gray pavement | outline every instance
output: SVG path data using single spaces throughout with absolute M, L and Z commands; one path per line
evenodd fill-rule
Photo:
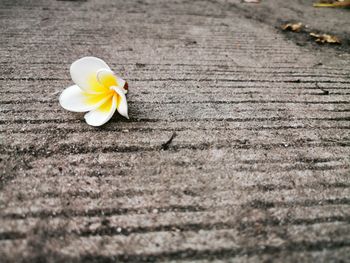
M 245 4 L 238 1 L 160 1 L 120 1 L 102 0 L 72 1 L 0 1 L 0 93 L 0 262 L 288 262 L 346 262 L 350 257 L 350 96 L 349 9 L 312 9 L 312 1 L 263 1 L 259 4 Z M 102 58 L 129 83 L 129 121 L 117 115 L 104 127 L 94 128 L 87 125 L 82 115 L 66 111 L 57 103 L 60 92 L 71 84 L 69 66 L 75 60 L 88 54 Z M 313 31 L 338 34 L 344 43 L 340 46 L 318 45 L 307 34 Z M 301 21 L 309 26 L 301 33 L 281 32 L 280 25 L 288 21 Z

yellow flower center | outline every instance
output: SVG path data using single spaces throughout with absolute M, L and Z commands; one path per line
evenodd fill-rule
M 88 83 L 91 90 L 92 91 L 95 93 L 104 93 L 110 91 L 110 87 L 113 86 L 118 86 L 118 83 L 116 77 L 112 74 L 104 74 L 98 79 L 96 74 L 93 74 L 89 76 Z
M 111 96 L 107 101 L 98 108 L 99 110 L 100 111 L 105 112 L 109 112 L 111 110 L 113 102 L 113 97 Z M 118 95 L 117 97 L 119 97 Z
M 117 105 L 119 105 L 121 99 L 119 95 L 112 89 L 109 88 L 113 86 L 118 87 L 118 83 L 116 77 L 112 74 L 102 74 L 98 80 L 96 73 L 89 76 L 88 81 L 89 86 L 92 93 L 85 93 L 86 99 L 86 103 L 90 105 L 94 105 L 98 103 L 102 100 L 107 100 L 97 109 L 107 112 L 111 109 L 113 100 L 113 95 L 117 95 Z

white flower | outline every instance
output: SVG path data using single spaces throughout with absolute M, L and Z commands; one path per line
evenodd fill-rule
M 106 63 L 101 59 L 93 57 L 83 57 L 72 64 L 70 68 L 70 73 L 73 81 L 76 85 L 70 86 L 63 91 L 59 98 L 60 105 L 67 110 L 75 112 L 89 112 L 84 115 L 87 124 L 94 126 L 101 126 L 111 119 L 116 110 L 123 116 L 128 118 L 128 108 L 125 94 L 127 93 L 128 85 L 124 80 L 116 76 Z

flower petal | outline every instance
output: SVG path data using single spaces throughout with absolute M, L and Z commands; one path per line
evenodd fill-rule
M 80 88 L 89 93 L 99 93 L 106 92 L 108 88 L 100 84 L 97 80 L 97 72 L 102 69 L 110 70 L 109 66 L 102 60 L 98 58 L 94 57 L 84 57 L 74 62 L 73 62 L 70 68 L 70 72 L 72 79 L 76 85 L 78 85 Z
M 127 95 L 128 90 L 125 86 L 126 82 L 125 80 L 117 76 L 117 81 L 119 85 L 117 86 L 120 87 L 121 87 L 125 95 L 126 93 Z
M 89 94 L 85 92 L 79 87 L 76 84 L 65 89 L 61 94 L 59 98 L 59 102 L 62 107 L 67 110 L 75 112 L 84 112 L 92 110 L 97 108 L 107 101 L 112 95 L 112 93 L 100 94 Z
M 127 87 L 125 87 L 126 81 L 123 79 L 115 75 L 113 71 L 105 69 L 102 69 L 97 72 L 97 78 L 100 83 L 105 87 L 106 87 L 110 88 L 112 86 L 119 87 L 123 89 L 124 94 L 128 93 L 127 92 Z
M 118 95 L 117 98 L 117 109 L 119 113 L 120 114 L 128 119 L 129 119 L 128 114 L 128 107 L 126 97 L 123 89 L 119 87 L 110 87 L 114 90 L 115 90 Z
M 119 86 L 119 84 L 115 75 L 113 71 L 106 69 L 102 69 L 97 72 L 97 79 L 102 86 L 109 88 L 112 86 Z
M 117 108 L 117 95 L 115 94 L 114 96 L 109 98 L 105 103 L 98 108 L 87 113 L 84 117 L 87 123 L 92 126 L 100 126 L 104 124 L 110 120 L 115 112 Z

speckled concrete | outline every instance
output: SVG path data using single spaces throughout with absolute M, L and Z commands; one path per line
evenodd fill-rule
M 350 257 L 350 84 L 349 25 L 349 10 L 331 9 L 317 11 L 311 7 L 311 1 L 264 1 L 260 4 L 244 4 L 239 1 L 120 1 L 98 0 L 76 1 L 0 1 L 0 176 L 0 262 L 180 262 L 346 262 Z M 67 112 L 58 105 L 58 97 L 61 91 L 70 84 L 69 66 L 74 60 L 87 55 L 100 57 L 129 82 L 129 121 L 117 115 L 108 124 L 100 128 L 88 127 L 81 114 Z M 330 23 L 334 23 L 334 32 L 342 37 L 343 45 L 335 47 L 316 45 L 308 36 L 309 31 L 333 33 Z M 288 20 L 302 20 L 309 28 L 299 34 L 281 32 L 280 24 Z

